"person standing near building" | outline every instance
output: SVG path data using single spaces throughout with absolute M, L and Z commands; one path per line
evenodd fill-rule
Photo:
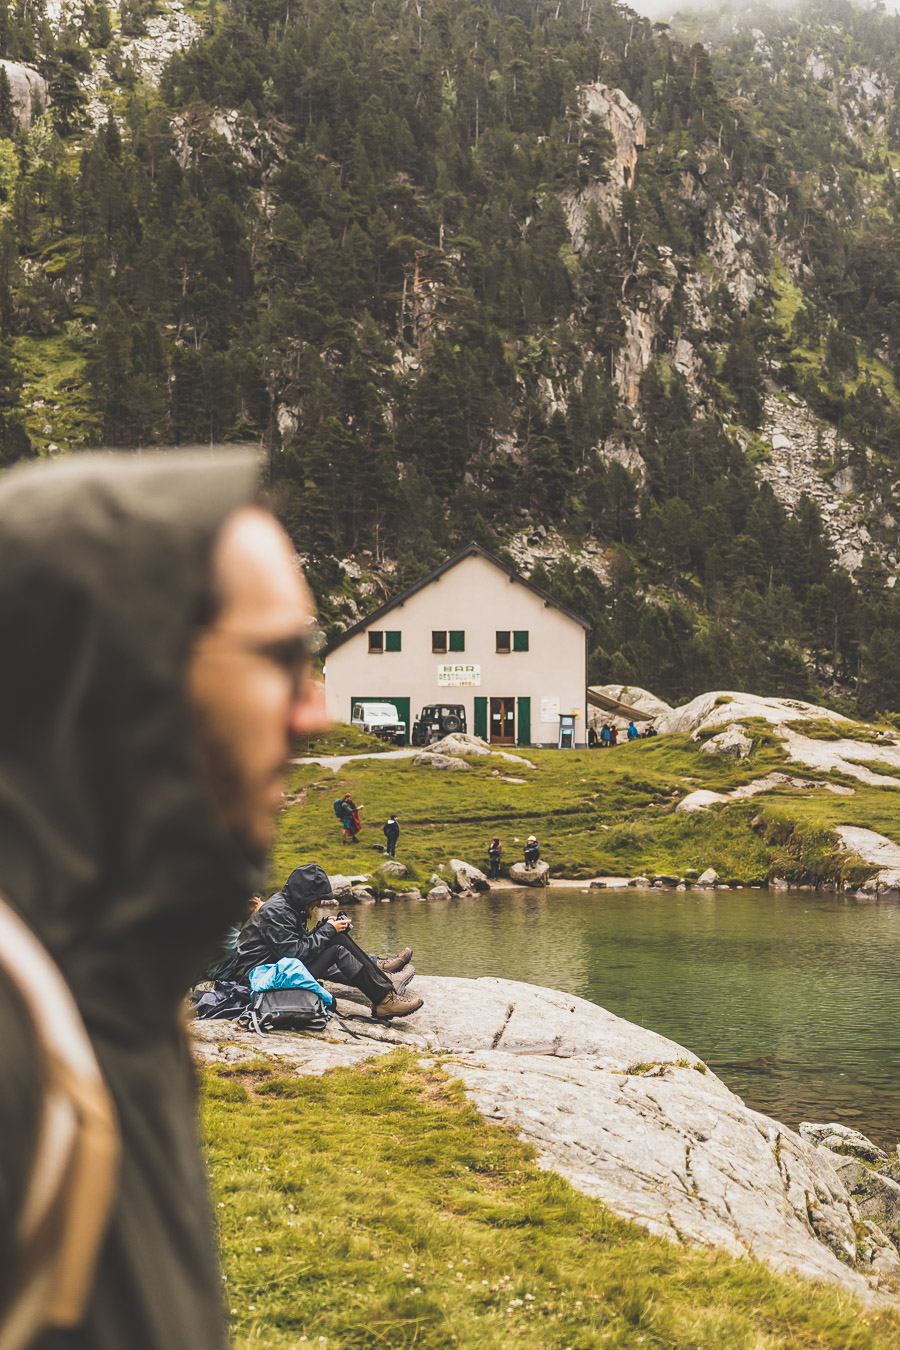
M 500 867 L 502 852 L 502 845 L 499 837 L 494 837 L 489 845 L 488 854 L 490 871 L 489 875 L 491 880 L 500 879 Z
M 346 793 L 341 803 L 342 844 L 358 844 L 357 836 L 361 830 L 360 810 L 354 802 L 350 793 Z
M 604 723 L 601 729 L 600 736 L 600 748 L 609 748 L 612 742 L 612 736 L 611 729 L 608 723 Z
M 633 741 L 638 739 L 638 732 L 635 724 L 633 720 L 631 720 L 628 725 L 627 732 L 627 737 L 628 741 Z
M 392 813 L 383 827 L 383 831 L 386 840 L 385 851 L 388 856 L 392 857 L 396 857 L 396 847 L 400 832 L 400 827 L 395 813 Z

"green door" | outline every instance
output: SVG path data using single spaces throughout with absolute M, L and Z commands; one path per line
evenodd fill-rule
M 487 739 L 487 698 L 476 696 L 474 699 L 474 721 L 473 734 L 485 740 Z
M 350 706 L 350 715 L 352 719 L 352 710 L 354 705 L 361 702 L 371 702 L 388 703 L 394 706 L 397 711 L 398 719 L 404 722 L 406 726 L 406 743 L 408 743 L 411 731 L 410 718 L 410 699 L 408 698 L 390 696 L 378 694 L 369 694 L 362 696 L 352 696 Z
M 522 746 L 529 746 L 531 742 L 531 697 L 518 697 L 517 702 L 517 745 Z

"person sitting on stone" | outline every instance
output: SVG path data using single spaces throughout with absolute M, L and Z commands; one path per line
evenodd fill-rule
M 383 1019 L 410 1015 L 423 1006 L 423 999 L 404 997 L 399 992 L 411 978 L 404 972 L 412 955 L 411 947 L 390 959 L 374 959 L 361 950 L 349 935 L 350 920 L 333 915 L 321 920 L 312 928 L 308 927 L 310 911 L 320 903 L 334 900 L 331 883 L 323 868 L 316 864 L 307 864 L 294 870 L 281 890 L 269 898 L 246 923 L 239 936 L 234 979 L 247 979 L 253 967 L 289 957 L 299 958 L 314 977 L 344 984 L 360 989 L 371 1003 L 373 1017 Z
M 524 851 L 524 860 L 526 868 L 530 870 L 535 868 L 537 863 L 540 859 L 540 849 L 536 837 L 532 835 L 527 840 Z

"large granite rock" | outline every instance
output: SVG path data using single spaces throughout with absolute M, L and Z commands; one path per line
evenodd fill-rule
M 449 867 L 458 891 L 486 891 L 490 889 L 490 883 L 482 870 L 460 859 L 450 859 Z
M 568 1178 L 580 1190 L 603 1199 L 615 1212 L 675 1241 L 695 1243 L 766 1261 L 772 1268 L 838 1284 L 865 1300 L 887 1301 L 890 1296 L 874 1288 L 881 1277 L 890 1278 L 891 1241 L 876 1225 L 863 1217 L 829 1155 L 778 1123 L 748 1108 L 688 1050 L 661 1036 L 618 1018 L 604 1009 L 565 993 L 505 980 L 417 977 L 413 988 L 426 1002 L 416 1014 L 397 1023 L 353 1022 L 358 1041 L 331 1027 L 327 1037 L 276 1033 L 262 1040 L 227 1023 L 195 1023 L 195 1041 L 200 1058 L 230 1062 L 267 1053 L 306 1074 L 357 1062 L 404 1044 L 425 1054 L 450 1052 L 443 1064 L 485 1116 L 513 1128 L 535 1145 L 542 1165 Z
M 543 861 L 538 861 L 533 868 L 529 868 L 523 863 L 519 862 L 511 865 L 509 871 L 509 878 L 515 885 L 533 887 L 545 887 L 549 886 L 550 869 L 547 863 Z
M 888 1155 L 865 1136 L 853 1128 L 837 1123 L 821 1123 L 801 1122 L 799 1129 L 800 1136 L 817 1146 L 824 1146 L 834 1153 L 860 1159 L 874 1165 L 888 1162 Z
M 466 761 L 458 757 L 433 752 L 429 750 L 416 755 L 412 762 L 414 766 L 424 766 L 447 771 L 464 772 L 470 771 L 471 767 Z
M 701 753 L 708 755 L 716 755 L 740 759 L 746 759 L 753 749 L 753 741 L 742 726 L 736 724 L 729 726 L 723 731 L 714 735 L 702 744 Z

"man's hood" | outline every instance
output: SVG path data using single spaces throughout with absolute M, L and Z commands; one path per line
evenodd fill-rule
M 285 898 L 294 910 L 299 913 L 307 911 L 321 901 L 333 898 L 333 890 L 328 876 L 322 867 L 316 864 L 308 864 L 295 869 L 290 875 L 282 891 Z
M 0 481 L 0 891 L 19 910 L 58 961 L 92 1029 L 130 1040 L 171 1024 L 184 990 L 217 937 L 238 918 L 256 884 L 255 871 L 235 847 L 210 800 L 195 755 L 186 692 L 186 665 L 198 628 L 209 614 L 211 552 L 224 519 L 256 496 L 257 456 L 246 451 L 125 454 L 82 454 L 48 465 L 13 469 Z

